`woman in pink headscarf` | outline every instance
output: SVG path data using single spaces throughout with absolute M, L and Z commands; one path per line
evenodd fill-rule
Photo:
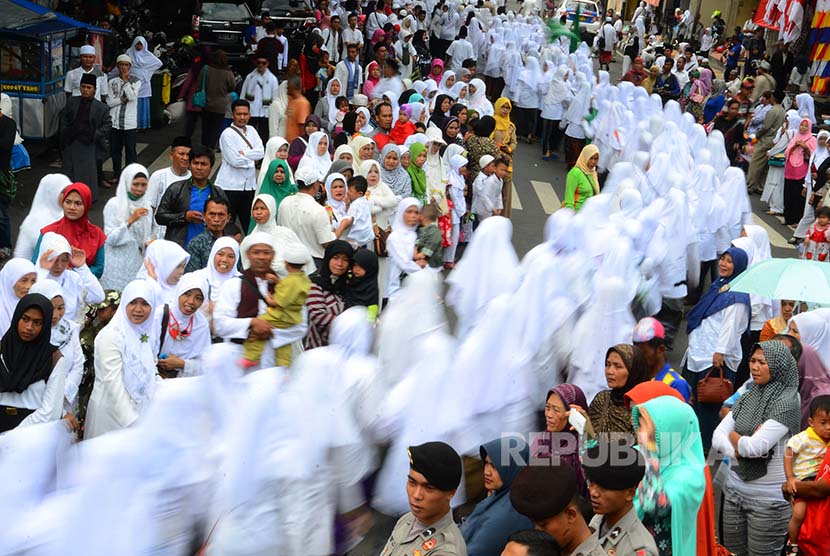
M 694 70 L 699 74 L 692 84 L 689 93 L 688 102 L 686 106 L 686 111 L 692 114 L 697 122 L 702 124 L 704 117 L 703 112 L 713 88 L 713 72 L 705 67 Z
M 440 58 L 436 58 L 432 60 L 430 73 L 429 78 L 435 81 L 436 85 L 440 85 L 443 77 L 444 69 L 444 62 Z
M 791 140 L 785 151 L 786 160 L 784 175 L 785 179 L 784 188 L 784 214 L 785 224 L 794 228 L 800 220 L 804 204 L 802 193 L 805 178 L 809 168 L 808 162 L 817 145 L 816 138 L 811 134 L 812 122 L 807 118 L 802 118 L 797 131 Z

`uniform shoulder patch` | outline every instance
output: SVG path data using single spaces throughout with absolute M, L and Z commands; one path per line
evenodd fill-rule
M 437 540 L 434 538 L 432 538 L 422 543 L 422 548 L 424 551 L 428 551 L 433 549 L 437 544 Z

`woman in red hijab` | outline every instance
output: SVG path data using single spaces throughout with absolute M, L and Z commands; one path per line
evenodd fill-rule
M 67 186 L 62 193 L 61 200 L 64 213 L 63 217 L 41 229 L 41 235 L 38 239 L 34 253 L 38 254 L 43 234 L 53 232 L 61 235 L 67 239 L 73 250 L 78 249 L 84 251 L 86 262 L 92 272 L 97 278 L 101 277 L 104 267 L 104 251 L 103 247 L 106 237 L 102 229 L 90 222 L 88 216 L 92 201 L 91 191 L 87 185 L 78 182 Z

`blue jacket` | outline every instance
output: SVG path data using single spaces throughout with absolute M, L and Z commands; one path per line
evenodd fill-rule
M 531 521 L 526 517 L 518 513 L 511 505 L 509 494 L 510 486 L 522 467 L 516 460 L 503 461 L 502 456 L 511 452 L 506 448 L 516 441 L 506 438 L 491 441 L 480 448 L 482 462 L 489 455 L 504 484 L 501 489 L 492 493 L 475 507 L 474 512 L 461 524 L 460 529 L 467 546 L 467 553 L 474 556 L 500 556 L 510 534 L 517 531 L 534 528 Z M 528 449 L 526 445 L 521 452 L 521 458 L 526 465 L 528 459 Z

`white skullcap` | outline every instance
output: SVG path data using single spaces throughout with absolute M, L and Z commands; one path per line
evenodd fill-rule
M 287 263 L 300 266 L 306 264 L 311 258 L 310 252 L 302 243 L 296 242 L 288 242 L 283 249 L 283 260 Z
M 80 49 L 80 55 L 95 55 L 96 53 L 95 49 L 93 46 L 89 45 L 83 45 Z

